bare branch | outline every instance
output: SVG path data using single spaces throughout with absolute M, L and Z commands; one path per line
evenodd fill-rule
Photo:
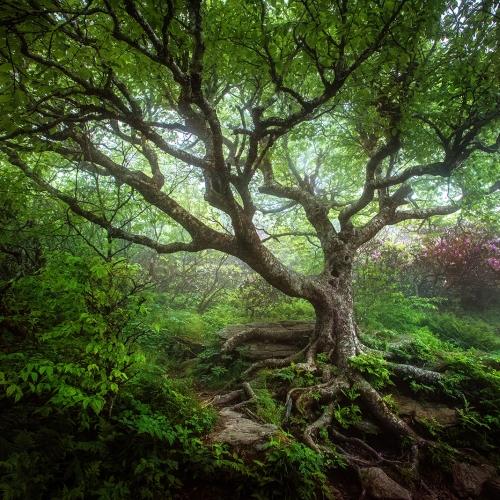
M 401 144 L 398 133 L 387 143 L 380 147 L 370 159 L 365 168 L 365 185 L 362 194 L 358 200 L 342 210 L 339 215 L 339 220 L 343 229 L 347 225 L 351 217 L 363 209 L 373 200 L 376 188 L 375 189 L 374 183 L 375 175 L 383 160 L 389 157 L 401 148 Z
M 298 205 L 298 202 L 294 201 L 291 202 L 286 204 L 279 207 L 273 208 L 258 208 L 257 210 L 264 214 L 279 213 L 290 209 Z
M 44 180 L 24 163 L 13 149 L 1 148 L 7 155 L 10 163 L 24 171 L 26 175 L 33 180 L 44 189 L 69 205 L 74 212 L 111 232 L 113 236 L 145 245 L 162 253 L 170 253 L 180 251 L 196 251 L 210 248 L 220 250 L 230 254 L 235 254 L 233 237 L 216 231 L 205 225 L 176 202 L 158 189 L 153 180 L 141 172 L 130 171 L 126 168 L 117 164 L 96 149 L 88 140 L 80 138 L 86 147 L 85 159 L 100 165 L 107 170 L 117 179 L 135 189 L 150 203 L 168 215 L 188 231 L 194 241 L 190 244 L 173 244 L 169 246 L 162 245 L 146 237 L 132 235 L 120 229 L 111 227 L 108 221 L 81 207 L 76 199 L 63 193 Z
M 316 233 L 308 232 L 294 232 L 294 231 L 276 234 L 271 234 L 266 231 L 265 231 L 269 236 L 261 240 L 262 242 L 263 243 L 273 239 L 278 241 L 281 237 L 293 236 L 312 237 L 319 238 L 319 237 Z
M 261 169 L 264 175 L 264 185 L 259 188 L 260 193 L 269 194 L 280 198 L 284 198 L 295 201 L 303 207 L 309 221 L 324 241 L 336 234 L 336 231 L 328 216 L 328 208 L 314 195 L 301 188 L 291 187 L 284 186 L 275 181 L 271 163 L 269 159 L 265 159 L 261 165 Z
M 190 243 L 178 242 L 167 244 L 162 244 L 146 236 L 134 234 L 112 226 L 107 219 L 85 209 L 80 204 L 77 199 L 67 195 L 42 179 L 20 159 L 16 152 L 3 150 L 8 154 L 9 163 L 19 168 L 31 179 L 46 191 L 55 197 L 67 204 L 74 213 L 83 217 L 87 220 L 105 229 L 111 237 L 121 239 L 135 243 L 148 247 L 162 254 L 168 254 L 182 251 L 195 252 L 211 247 L 208 245 L 204 246 L 199 243 L 192 242 Z

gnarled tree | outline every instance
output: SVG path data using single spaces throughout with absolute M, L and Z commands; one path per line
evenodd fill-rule
M 499 196 L 500 105 L 499 3 L 429 0 L 277 0 L 273 1 L 129 0 L 7 0 L 2 4 L 0 22 L 1 122 L 0 149 L 7 160 L 78 215 L 105 229 L 110 236 L 147 246 L 162 254 L 213 249 L 238 257 L 284 294 L 310 301 L 316 313 L 316 325 L 301 368 L 316 371 L 319 352 L 328 359 L 318 391 L 326 403 L 334 401 L 340 390 L 355 385 L 374 416 L 394 433 L 413 438 L 416 447 L 427 443 L 387 407 L 379 393 L 351 365 L 349 359 L 365 351 L 353 313 L 352 266 L 357 249 L 388 225 L 450 214 L 486 196 Z M 278 238 L 307 238 L 322 250 L 321 272 L 307 276 L 283 264 L 268 247 L 269 241 Z M 177 241 L 153 237 L 144 221 L 167 216 L 183 233 Z M 441 374 L 398 364 L 394 373 L 436 383 Z M 306 429 L 305 439 L 317 450 L 312 434 L 331 419 L 332 404 L 321 418 Z M 285 213 L 287 228 L 274 235 L 274 219 Z M 91 198 L 105 185 L 108 197 L 95 204 Z M 267 360 L 258 366 L 282 366 L 291 360 Z

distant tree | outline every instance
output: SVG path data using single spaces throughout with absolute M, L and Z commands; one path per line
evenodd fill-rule
M 239 258 L 283 293 L 310 301 L 316 313 L 316 325 L 301 370 L 323 370 L 325 383 L 316 389 L 327 408 L 321 418 L 306 429 L 306 441 L 319 451 L 311 436 L 331 416 L 338 393 L 355 385 L 366 407 L 390 432 L 412 438 L 415 463 L 419 447 L 429 444 L 388 407 L 379 393 L 349 361 L 368 349 L 361 343 L 353 312 L 352 268 L 357 249 L 374 237 L 385 226 L 455 213 L 467 199 L 469 210 L 488 196 L 497 197 L 500 186 L 499 3 L 431 0 L 338 1 L 310 0 L 269 1 L 169 0 L 162 2 L 123 0 L 76 2 L 69 0 L 5 0 L 0 10 L 1 146 L 3 161 L 15 166 L 78 215 L 105 229 L 109 236 L 144 245 L 164 254 L 214 249 Z M 315 245 L 323 261 L 317 273 L 309 276 L 284 264 L 268 245 L 279 237 L 284 243 L 298 238 Z M 394 373 L 428 384 L 437 383 L 441 374 L 398 364 Z M 155 235 L 155 223 L 169 219 L 169 231 Z M 287 360 L 267 360 L 267 366 L 283 365 Z

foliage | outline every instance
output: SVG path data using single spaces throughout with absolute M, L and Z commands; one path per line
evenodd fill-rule
M 1 167 L 19 169 L 34 183 L 69 208 L 72 227 L 77 232 L 84 218 L 103 229 L 100 237 L 138 243 L 162 254 L 207 252 L 193 271 L 197 256 L 171 257 L 161 273 L 170 306 L 206 309 L 227 302 L 243 267 L 233 259 L 240 259 L 261 277 L 245 280 L 239 291 L 249 299 L 243 307 L 250 315 L 273 310 L 272 301 L 288 306 L 292 296 L 310 303 L 300 314 L 311 314 L 320 283 L 330 286 L 327 276 L 349 275 L 356 250 L 369 242 L 384 227 L 454 213 L 498 196 L 498 112 L 497 108 L 498 57 L 494 7 L 441 0 L 349 4 L 301 1 L 250 2 L 181 0 L 159 5 L 102 1 L 80 6 L 65 0 L 47 10 L 47 1 L 3 1 L 0 46 L 0 104 L 2 108 Z M 266 297 L 264 281 L 287 296 Z M 282 313 L 298 313 L 298 308 L 283 307 Z M 399 264 L 396 247 L 390 253 Z M 199 263 L 211 262 L 206 272 Z
M 357 357 L 350 358 L 350 365 L 363 373 L 367 373 L 367 378 L 372 385 L 376 388 L 380 388 L 392 383 L 390 379 L 391 372 L 389 368 L 389 363 L 379 354 L 374 354 L 370 353 L 356 356 Z
M 52 252 L 38 273 L 20 278 L 2 299 L 4 337 L 8 350 L 0 353 L 2 370 L 0 380 L 3 390 L 0 397 L 2 454 L 0 458 L 0 483 L 5 499 L 24 498 L 124 498 L 129 496 L 140 498 L 170 497 L 171 492 L 180 487 L 191 463 L 201 471 L 213 461 L 212 455 L 196 437 L 214 424 L 214 414 L 200 409 L 193 398 L 184 390 L 180 392 L 164 378 L 164 371 L 147 371 L 144 354 L 138 349 L 137 339 L 147 332 L 159 329 L 158 319 L 152 312 L 153 294 L 148 290 L 149 282 L 141 269 L 121 259 L 107 262 L 97 258 L 84 258 L 61 252 Z
M 11 289 L 11 293 L 2 303 L 9 320 L 6 339 L 10 354 L 2 354 L 5 369 L 3 385 L 7 386 L 7 395 L 15 394 L 16 402 L 24 394 L 52 394 L 52 402 L 69 406 L 76 405 L 91 406 L 98 413 L 109 403 L 129 377 L 131 366 L 144 360 L 142 354 L 134 351 L 133 344 L 148 327 L 153 330 L 159 327 L 155 317 L 150 314 L 151 295 L 147 290 L 148 284 L 138 267 L 132 266 L 123 260 L 104 262 L 98 258 L 90 259 L 53 251 L 45 266 L 37 274 L 21 278 Z M 22 335 L 14 335 L 14 331 L 21 331 Z
M 279 427 L 281 424 L 281 420 L 284 408 L 283 405 L 278 404 L 275 398 L 273 398 L 268 389 L 258 389 L 256 392 L 257 396 L 256 409 L 257 416 L 261 418 L 265 421 L 269 423 L 273 424 Z
M 439 338 L 454 345 L 463 349 L 474 348 L 488 352 L 492 352 L 500 350 L 500 330 L 491 324 L 476 318 L 464 316 L 458 316 L 450 312 L 438 314 L 431 314 L 421 319 L 421 324 L 426 326 Z
M 245 279 L 234 293 L 233 299 L 234 307 L 244 305 L 248 318 L 252 321 L 256 318 L 278 319 L 287 318 L 292 320 L 299 319 L 310 319 L 315 314 L 310 304 L 304 301 L 299 301 L 287 296 L 271 286 L 267 283 L 259 276 L 253 273 Z
M 9 437 L 4 438 L 3 458 L 0 463 L 1 473 L 1 486 L 4 492 L 4 498 L 76 498 L 80 497 L 105 499 L 118 497 L 155 498 L 161 495 L 166 498 L 183 483 L 191 463 L 201 474 L 203 466 L 210 467 L 213 459 L 210 451 L 205 449 L 196 436 L 201 426 L 193 426 L 189 419 L 181 424 L 172 424 L 180 416 L 154 412 L 148 404 L 138 402 L 129 395 L 125 395 L 116 402 L 114 416 L 109 420 L 90 411 L 60 408 L 56 416 L 46 417 L 39 411 L 25 421 L 14 423 L 14 419 L 20 415 L 25 415 L 31 406 L 26 404 L 8 407 L 3 403 L 2 427 Z M 170 394 L 171 407 L 184 400 L 174 392 Z M 212 422 L 206 420 L 203 429 Z
M 412 264 L 413 259 L 412 250 L 412 237 L 404 230 L 398 231 L 394 229 L 384 231 L 361 247 L 356 257 L 355 262 L 354 278 L 357 298 L 360 303 L 357 307 L 370 300 L 374 300 L 382 294 L 383 300 L 377 300 L 379 304 L 392 295 L 398 293 L 404 296 L 413 296 L 415 291 Z M 363 314 L 369 317 L 369 311 Z
M 453 350 L 452 346 L 441 341 L 426 327 L 415 329 L 413 334 L 396 343 L 389 349 L 406 362 L 423 363 L 429 363 L 437 361 L 444 352 L 449 350 Z
M 354 349 L 357 332 L 352 309 L 351 277 L 354 263 L 357 320 L 367 329 L 366 343 L 426 367 L 439 363 L 448 371 L 435 393 L 457 405 L 462 427 L 442 434 L 452 442 L 489 451 L 499 431 L 498 358 L 461 347 L 498 350 L 497 327 L 442 310 L 455 305 L 498 308 L 499 249 L 495 231 L 466 227 L 424 229 L 425 220 L 455 213 L 497 213 L 500 172 L 497 158 L 500 142 L 498 3 L 428 0 L 340 2 L 284 0 L 258 2 L 179 0 L 165 2 L 42 0 L 3 0 L 0 10 L 0 192 L 9 194 L 0 200 L 1 445 L 0 484 L 6 498 L 170 498 L 187 478 L 227 477 L 241 496 L 243 479 L 251 483 L 254 495 L 311 498 L 325 489 L 326 468 L 336 464 L 295 442 L 270 442 L 267 460 L 251 468 L 221 446 L 205 447 L 198 437 L 214 424 L 214 412 L 200 409 L 187 383 L 167 379 L 185 359 L 199 355 L 192 373 L 200 384 L 220 388 L 241 374 L 245 362 L 222 355 L 209 336 L 228 323 L 263 318 L 318 318 L 319 368 L 333 361 L 348 379 L 358 369 L 378 390 L 390 385 L 391 367 L 381 356 L 366 354 L 347 359 L 332 359 Z M 321 383 L 318 374 L 292 367 L 278 371 L 272 382 L 303 388 Z M 258 389 L 257 414 L 276 423 L 281 409 L 266 387 Z M 353 387 L 349 405 L 336 407 L 336 422 L 347 428 L 361 417 Z M 420 238 L 382 228 L 421 219 Z M 411 389 L 430 392 L 426 385 L 410 382 Z M 135 243 L 157 252 L 138 252 Z
M 361 413 L 361 409 L 356 405 L 352 404 L 349 406 L 342 406 L 338 405 L 334 412 L 334 417 L 339 424 L 346 429 L 352 425 L 360 422 L 362 418 Z
M 333 465 L 333 461 L 318 454 L 303 444 L 295 441 L 291 443 L 283 442 L 277 439 L 273 439 L 266 446 L 270 452 L 265 463 L 260 463 L 266 475 L 261 479 L 266 485 L 266 496 L 256 496 L 256 498 L 298 498 L 302 500 L 311 500 L 317 498 L 317 493 L 321 494 L 320 498 L 332 498 L 331 494 L 326 486 L 326 469 Z

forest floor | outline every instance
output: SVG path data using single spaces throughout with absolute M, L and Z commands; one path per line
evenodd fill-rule
M 474 500 L 498 500 L 500 496 L 500 482 L 493 469 L 490 479 L 486 482 L 481 467 L 488 467 L 485 460 L 476 451 L 465 449 L 460 450 L 459 461 L 443 463 L 428 454 L 422 456 L 416 473 L 409 474 L 405 477 L 401 475 L 401 470 L 397 471 L 386 464 L 383 465 L 384 474 L 393 479 L 406 490 L 399 497 L 397 492 L 385 495 L 362 483 L 359 472 L 350 467 L 331 467 L 326 474 L 326 485 L 335 500 Z M 218 423 L 210 435 L 205 436 L 203 440 L 208 443 L 217 441 L 226 424 L 221 412 L 229 409 L 240 414 L 242 420 L 249 420 L 258 425 L 269 426 L 269 419 L 263 417 L 258 400 L 250 401 L 237 376 L 220 385 L 198 381 L 198 398 L 204 407 L 212 405 L 216 408 L 220 416 Z M 227 485 L 194 482 L 190 485 L 185 485 L 178 498 L 186 500 L 213 500 L 234 498 L 234 491 L 229 481 Z M 402 457 L 401 442 L 381 430 L 380 434 L 367 434 L 370 446 L 376 450 L 388 461 L 398 462 Z M 269 454 L 269 449 L 262 449 L 255 451 L 254 443 L 244 445 L 229 439 L 225 441 L 231 451 L 236 451 L 246 464 L 252 466 L 255 460 L 264 462 Z M 283 403 L 287 392 L 286 381 L 282 380 L 267 385 L 266 390 L 277 401 Z M 400 398 L 416 402 L 417 398 L 404 384 L 392 387 L 388 392 L 398 394 Z M 277 425 L 278 432 L 285 430 L 289 438 L 301 442 L 303 437 L 299 425 L 287 425 L 282 429 Z M 403 417 L 407 423 L 419 429 L 418 416 L 414 413 Z M 447 408 L 438 401 L 433 404 L 441 409 L 453 413 L 453 408 Z M 456 465 L 465 467 L 465 478 L 461 477 Z M 252 384 L 258 393 L 259 382 L 256 378 Z M 356 454 L 355 447 L 350 448 L 349 443 L 343 447 Z M 367 468 L 380 467 L 374 463 Z M 249 498 L 262 498 L 252 496 L 249 490 Z M 245 498 L 244 493 L 239 498 Z

